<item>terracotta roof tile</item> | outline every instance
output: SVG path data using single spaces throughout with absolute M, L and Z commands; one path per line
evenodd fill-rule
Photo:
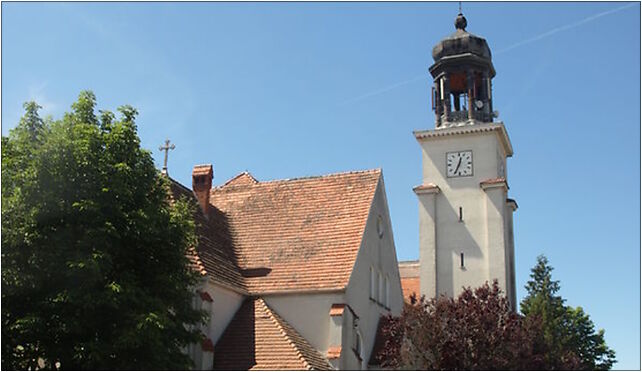
M 245 291 L 245 285 L 236 262 L 236 256 L 233 250 L 228 230 L 226 216 L 215 208 L 209 208 L 209 215 L 207 219 L 200 210 L 195 211 L 194 216 L 198 245 L 190 249 L 187 255 L 193 268 L 203 275 L 208 275 L 219 283 Z M 174 199 L 184 198 L 196 200 L 192 191 L 169 177 L 171 196 Z
M 404 299 L 408 302 L 411 295 L 414 293 L 419 297 L 421 292 L 420 293 L 420 288 L 419 269 L 420 267 L 418 259 L 414 261 L 403 261 L 399 262 L 399 270 L 400 276 L 403 295 Z
M 418 299 L 420 296 L 420 281 L 419 277 L 408 277 L 404 278 L 401 278 L 401 283 L 404 300 L 407 302 L 410 302 L 410 296 L 414 293 Z
M 336 316 L 343 315 L 344 310 L 346 305 L 344 304 L 332 304 L 330 311 L 330 316 Z
M 335 359 L 339 358 L 341 354 L 342 348 L 341 346 L 332 346 L 328 348 L 327 354 L 327 358 L 330 359 Z
M 224 214 L 238 262 L 245 284 L 250 292 L 256 294 L 285 291 L 318 290 L 340 290 L 345 288 L 352 271 L 374 194 L 382 172 L 378 170 L 342 173 L 324 176 L 262 182 L 239 182 L 241 175 L 248 181 L 250 174 L 240 175 L 222 186 L 212 189 L 209 202 Z M 201 254 L 201 260 L 207 263 Z
M 328 370 L 333 368 L 326 359 L 260 298 L 248 298 L 243 303 L 219 340 L 215 348 L 214 369 L 221 370 Z
M 249 172 L 245 171 L 225 182 L 223 186 L 235 186 L 250 185 L 258 183 L 258 182 Z

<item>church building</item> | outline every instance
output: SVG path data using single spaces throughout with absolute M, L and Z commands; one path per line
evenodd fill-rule
M 213 188 L 213 166 L 200 164 L 193 168 L 191 190 L 170 178 L 173 198 L 193 198 L 201 208 L 195 215 L 198 243 L 189 256 L 192 265 L 202 276 L 193 305 L 210 313 L 209 323 L 201 329 L 205 340 L 199 345 L 191 345 L 188 350 L 198 369 L 245 370 L 317 370 L 378 368 L 372 359 L 383 317 L 401 314 L 404 297 L 414 293 L 430 298 L 440 295 L 457 296 L 464 287 L 475 287 L 497 280 L 514 308 L 516 302 L 512 213 L 518 208 L 516 202 L 508 197 L 506 159 L 514 154 L 506 129 L 493 110 L 492 80 L 495 74 L 488 45 L 485 40 L 466 31 L 467 21 L 460 12 L 455 21 L 456 32 L 439 42 L 432 51 L 434 63 L 429 70 L 433 78 L 432 107 L 435 113 L 435 129 L 414 131 L 423 159 L 423 183 L 414 188 L 419 207 L 419 260 L 399 264 L 397 260 L 382 171 L 378 169 L 262 182 L 245 172 Z
M 432 50 L 434 63 L 429 70 L 434 80 L 432 91 L 432 107 L 435 113 L 435 129 L 415 131 L 414 135 L 421 148 L 423 164 L 423 183 L 413 189 L 417 196 L 419 207 L 419 262 L 402 262 L 401 267 L 403 285 L 407 292 L 415 292 L 429 298 L 443 294 L 456 297 L 465 287 L 478 287 L 487 282 L 497 281 L 515 309 L 516 301 L 514 261 L 513 213 L 517 208 L 516 202 L 507 196 L 508 189 L 506 159 L 514 154 L 504 123 L 493 120 L 498 116 L 493 109 L 492 79 L 495 75 L 490 49 L 485 39 L 467 32 L 467 19 L 460 12 L 455 21 L 455 32 L 438 43 Z
M 399 315 L 404 304 L 382 172 L 378 169 L 283 180 L 259 181 L 246 171 L 212 189 L 213 169 L 211 165 L 198 165 L 193 169 L 191 190 L 171 179 L 173 198 L 194 198 L 201 207 L 195 217 L 199 242 L 190 256 L 193 268 L 203 275 L 193 305 L 210 313 L 209 324 L 202 329 L 204 340 L 201 345 L 192 345 L 186 352 L 192 356 L 198 369 L 244 370 L 291 370 L 368 369 L 380 319 L 388 314 Z

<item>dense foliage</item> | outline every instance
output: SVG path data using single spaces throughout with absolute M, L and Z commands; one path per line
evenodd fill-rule
M 35 102 L 25 103 L 25 115 L 7 137 L 2 137 L 2 369 L 152 369 L 186 369 L 192 363 L 180 350 L 188 344 L 199 340 L 198 327 L 188 327 L 203 322 L 204 314 L 192 308 L 190 288 L 196 281 L 195 275 L 188 267 L 185 252 L 195 239 L 191 215 L 193 206 L 182 200 L 170 203 L 168 181 L 155 169 L 150 152 L 141 149 L 135 122 L 136 110 L 129 106 L 119 107 L 120 118 L 108 111 L 95 112 L 95 96 L 90 92 L 83 92 L 60 121 L 42 120 L 38 114 L 39 107 Z
M 491 286 L 487 284 L 474 290 L 467 288 L 455 299 L 444 296 L 428 300 L 412 297 L 410 303 L 406 303 L 400 317 L 388 317 L 383 330 L 385 345 L 376 357 L 382 366 L 396 369 L 453 370 L 608 370 L 615 362 L 615 353 L 606 346 L 603 329 L 596 333 L 592 322 L 582 309 L 565 306 L 562 298 L 556 295 L 560 284 L 551 277 L 552 269 L 541 255 L 532 271 L 531 278 L 526 287 L 528 295 L 521 303 L 522 315 L 515 313 L 495 281 Z
M 528 293 L 521 304 L 521 311 L 527 319 L 541 318 L 542 329 L 537 336 L 536 343 L 541 350 L 546 350 L 546 366 L 551 369 L 609 370 L 616 361 L 614 351 L 607 347 L 604 337 L 604 330 L 599 330 L 596 334 L 594 324 L 580 306 L 576 308 L 564 305 L 565 300 L 556 294 L 560 288 L 559 282 L 552 279 L 552 268 L 544 256 L 538 256 L 537 263 L 531 273 L 531 280 L 525 285 Z
M 467 288 L 455 299 L 444 296 L 428 300 L 412 298 L 410 304 L 405 304 L 401 317 L 389 319 L 383 331 L 387 340 L 384 348 L 377 358 L 383 366 L 398 369 L 427 370 L 517 370 L 531 369 L 542 357 L 533 354 L 532 341 L 535 328 L 524 324 L 523 319 L 512 311 L 506 298 L 502 294 L 496 281 L 492 286 L 487 284 L 474 290 Z

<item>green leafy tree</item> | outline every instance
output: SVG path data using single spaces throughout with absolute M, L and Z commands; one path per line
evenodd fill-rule
M 192 363 L 182 351 L 189 343 L 201 340 L 198 325 L 204 321 L 204 314 L 192 308 L 191 289 L 198 277 L 189 268 L 185 251 L 196 242 L 192 215 L 194 206 L 184 200 L 170 200 L 167 180 L 156 171 L 150 152 L 141 149 L 135 122 L 136 110 L 129 106 L 119 107 L 120 118 L 107 110 L 95 115 L 96 100 L 93 93 L 85 91 L 80 94 L 71 111 L 57 121 L 42 120 L 38 114 L 39 106 L 33 102 L 25 103 L 25 114 L 7 138 L 2 136 L 2 369 L 187 369 Z
M 564 305 L 565 300 L 556 294 L 560 289 L 559 281 L 552 279 L 552 269 L 545 256 L 539 256 L 536 263 L 531 272 L 531 280 L 527 283 L 526 288 L 528 293 L 521 303 L 521 311 L 527 319 L 538 322 L 541 328 L 536 341 L 536 348 L 545 354 L 545 369 L 552 369 L 609 370 L 616 361 L 614 351 L 607 347 L 604 337 L 604 330 L 595 331 L 594 324 L 580 306 L 575 308 Z

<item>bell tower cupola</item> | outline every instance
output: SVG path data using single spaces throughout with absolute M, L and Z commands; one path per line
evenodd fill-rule
M 473 124 L 477 122 L 486 123 L 493 123 L 492 92 L 491 80 L 496 75 L 491 59 L 491 52 L 485 39 L 467 32 L 467 20 L 460 11 L 455 20 L 456 31 L 442 40 L 433 48 L 432 53 L 434 63 L 429 69 L 434 81 L 434 85 L 432 89 L 432 104 L 436 117 L 436 128 L 441 128 Z

